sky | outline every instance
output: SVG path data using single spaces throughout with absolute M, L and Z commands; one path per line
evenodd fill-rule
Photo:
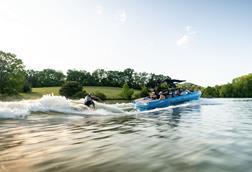
M 16 54 L 18 58 L 22 59 L 27 69 L 41 70 L 47 68 L 51 68 L 65 72 L 69 69 L 77 69 L 91 71 L 100 68 L 108 70 L 122 70 L 126 68 L 132 68 L 136 71 L 168 75 L 177 79 L 184 79 L 190 82 L 204 86 L 211 86 L 231 82 L 233 78 L 252 72 L 251 66 L 252 62 L 252 1 L 246 0 L 122 0 L 6 0 L 0 0 L 0 50 Z

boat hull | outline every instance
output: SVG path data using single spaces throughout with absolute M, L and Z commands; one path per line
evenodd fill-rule
M 138 100 L 137 99 L 134 103 L 134 106 L 137 110 L 142 111 L 149 110 L 157 108 L 163 108 L 167 107 L 171 105 L 174 105 L 182 103 L 189 101 L 195 100 L 199 99 L 201 95 L 201 91 L 193 91 L 195 92 L 191 92 L 185 95 L 178 96 L 164 99 L 162 100 L 151 100 L 149 101 L 144 99 Z

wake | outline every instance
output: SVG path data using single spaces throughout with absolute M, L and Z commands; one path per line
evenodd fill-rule
M 78 100 L 74 100 L 68 99 L 62 96 L 45 95 L 41 98 L 36 100 L 27 100 L 11 102 L 0 102 L 0 119 L 9 119 L 24 118 L 34 112 L 53 112 L 65 114 L 88 115 L 96 114 L 97 115 L 111 115 L 121 113 L 125 113 L 125 107 L 133 107 L 132 103 L 118 104 L 111 105 L 97 102 L 95 102 L 96 106 L 95 110 L 83 105 L 83 99 Z
M 199 102 L 189 102 L 182 104 L 174 106 L 170 106 L 165 108 L 159 108 L 147 111 L 140 112 L 135 110 L 132 103 L 122 103 L 110 104 L 95 102 L 96 108 L 94 109 L 88 107 L 83 104 L 84 100 L 85 99 L 75 100 L 68 99 L 62 96 L 45 95 L 41 98 L 36 100 L 27 100 L 11 102 L 0 102 L 0 119 L 21 119 L 25 118 L 33 113 L 38 112 L 42 112 L 44 113 L 49 112 L 53 112 L 61 114 L 66 114 L 83 116 L 92 115 L 138 115 L 145 114 L 162 111 L 172 112 L 174 108 L 191 106 L 193 104 L 199 104 Z

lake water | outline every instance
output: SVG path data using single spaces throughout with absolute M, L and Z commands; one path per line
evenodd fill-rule
M 134 110 L 131 103 L 113 104 L 97 104 L 98 110 L 83 109 L 81 101 L 70 101 L 62 97 L 50 96 L 45 96 L 38 100 L 15 102 L 0 102 L 0 172 L 37 172 L 52 171 L 63 172 L 74 171 L 97 172 L 101 171 L 106 172 L 132 172 L 136 171 L 143 172 L 157 171 L 170 172 L 197 172 L 250 172 L 252 168 L 252 99 L 204 99 L 162 109 L 158 109 L 141 113 Z

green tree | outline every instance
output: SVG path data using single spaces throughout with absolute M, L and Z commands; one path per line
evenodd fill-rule
M 123 71 L 123 75 L 124 83 L 127 83 L 131 88 L 133 85 L 133 77 L 134 69 L 128 68 Z
M 229 83 L 229 84 L 222 85 L 219 90 L 219 93 L 220 97 L 235 97 L 233 93 L 233 88 L 232 84 Z
M 149 91 L 147 87 L 143 86 L 141 89 L 140 93 L 140 97 L 145 97 L 149 95 Z
M 82 86 L 76 81 L 68 81 L 66 82 L 62 85 L 62 86 L 59 91 L 59 94 L 68 98 L 81 98 L 85 96 L 87 94 L 81 90 L 83 89 Z
M 57 71 L 53 69 L 44 69 L 44 70 L 39 72 L 39 81 L 41 85 L 41 86 L 46 87 L 56 86 L 60 86 L 64 83 L 65 79 L 65 77 L 63 73 L 59 71 Z
M 252 97 L 252 74 L 247 74 L 233 79 L 232 83 L 230 83 L 222 85 L 218 85 L 214 87 L 208 87 L 203 90 L 203 97 L 223 97 L 227 98 L 232 97 L 238 98 L 237 97 L 243 98 L 248 97 L 248 98 Z
M 177 84 L 177 87 L 183 89 L 184 90 L 188 89 L 186 90 L 194 91 L 199 90 L 203 90 L 203 87 L 202 87 L 198 85 L 194 85 L 196 84 L 186 82 L 186 83 Z
M 151 73 L 148 78 L 147 87 L 152 88 L 156 88 L 158 84 L 156 83 L 162 83 L 160 82 L 166 79 L 170 79 L 170 77 L 169 76 L 159 75 L 158 75 Z
M 134 90 L 132 88 L 131 90 L 129 86 L 126 82 L 123 86 L 121 94 L 120 94 L 122 98 L 127 99 L 125 100 L 130 100 L 131 99 L 133 94 L 134 94 Z
M 122 87 L 124 83 L 123 77 L 122 73 L 123 75 L 123 72 L 117 71 L 108 71 L 107 74 L 106 82 L 106 86 L 118 87 Z
M 166 83 L 161 83 L 161 84 L 156 87 L 158 88 L 156 88 L 158 92 L 161 91 L 168 90 L 169 89 L 169 85 Z
M 133 97 L 136 98 L 146 97 L 149 96 L 149 91 L 147 87 L 143 86 L 140 91 L 141 92 L 135 93 Z
M 24 85 L 25 81 L 25 72 L 23 63 L 21 59 L 16 58 L 16 55 L 11 53 L 6 53 L 2 51 L 0 51 L 0 94 L 5 94 L 9 95 L 16 94 L 21 91 Z
M 252 74 L 247 74 L 249 75 L 246 75 L 236 78 L 232 81 L 232 84 L 233 90 L 232 90 L 235 97 L 252 97 Z
M 148 81 L 148 73 L 144 72 L 140 73 L 136 73 L 136 71 L 133 75 L 133 80 L 134 80 L 133 84 L 133 88 L 138 89 L 140 89 L 146 85 Z
M 105 86 L 107 76 L 107 72 L 103 69 L 96 69 L 92 74 L 93 79 L 94 79 L 96 87 L 97 86 Z
M 28 76 L 27 75 L 27 79 L 32 86 L 33 87 L 46 87 L 57 86 L 61 86 L 65 81 L 65 76 L 62 72 L 54 70 L 55 69 L 45 69 L 41 71 L 28 70 L 27 72 L 26 72 Z
M 205 97 L 211 98 L 215 97 L 219 97 L 218 92 L 215 87 L 211 87 L 209 86 L 203 90 L 202 96 Z
M 26 80 L 23 86 L 22 91 L 22 92 L 27 93 L 31 93 L 32 92 L 32 88 L 30 83 Z
M 67 76 L 66 80 L 69 81 L 75 81 L 79 82 L 82 86 L 85 86 L 94 85 L 93 79 L 90 73 L 84 70 L 77 70 L 73 69 L 75 70 L 68 70 L 67 72 Z
M 94 96 L 99 98 L 101 100 L 106 100 L 107 98 L 105 94 L 101 92 L 97 91 L 94 93 Z
M 27 70 L 26 73 L 27 82 L 33 87 L 41 87 L 41 86 L 38 80 L 39 72 L 40 71 L 31 70 Z

